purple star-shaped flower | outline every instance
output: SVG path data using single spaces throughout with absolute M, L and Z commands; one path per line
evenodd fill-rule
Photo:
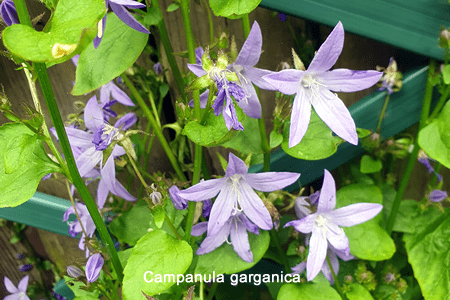
M 236 214 L 231 216 L 215 235 L 213 235 L 208 232 L 207 236 L 203 241 L 196 253 L 198 255 L 206 254 L 214 250 L 223 244 L 230 237 L 233 247 L 237 254 L 245 261 L 250 263 L 253 262 L 253 255 L 250 248 L 247 231 L 249 231 L 255 234 L 259 234 L 259 230 L 257 226 L 250 222 L 246 216 L 241 212 L 237 212 Z M 192 236 L 199 236 L 206 232 L 208 226 L 208 222 L 202 222 L 195 225 L 192 229 Z
M 291 117 L 289 141 L 289 147 L 293 147 L 301 141 L 307 130 L 310 119 L 312 106 L 320 118 L 327 124 L 330 129 L 340 137 L 352 144 L 357 145 L 358 138 L 354 121 L 344 103 L 333 92 L 352 92 L 369 88 L 379 81 L 383 73 L 371 70 L 365 71 L 357 71 L 342 69 L 329 70 L 336 62 L 342 50 L 344 41 L 344 30 L 340 21 L 319 49 L 306 71 L 291 69 L 264 76 L 265 79 L 281 92 L 288 95 L 296 94 L 293 105 Z
M 136 1 L 130 0 L 105 0 L 106 8 L 110 7 L 120 20 L 130 27 L 140 32 L 148 34 L 151 33 L 129 13 L 126 8 L 135 9 L 144 8 L 145 4 L 140 3 Z M 102 39 L 105 30 L 107 13 L 99 23 L 98 33 L 93 42 L 96 49 L 98 47 Z
M 241 211 L 256 225 L 263 230 L 268 230 L 272 229 L 273 225 L 270 214 L 262 201 L 253 189 L 264 192 L 270 192 L 281 189 L 293 183 L 299 178 L 300 174 L 287 172 L 270 172 L 253 174 L 249 172 L 245 162 L 238 158 L 234 154 L 230 153 L 227 167 L 224 178 L 206 180 L 180 192 L 179 196 L 190 201 L 203 201 L 214 197 L 218 194 L 211 210 L 210 219 L 208 223 L 208 235 L 214 235 L 218 233 L 231 216 Z
M 350 255 L 349 242 L 344 231 L 338 226 L 347 227 L 357 225 L 373 218 L 382 210 L 382 205 L 373 203 L 362 203 L 354 204 L 334 210 L 336 203 L 336 191 L 334 179 L 326 169 L 325 172 L 324 180 L 318 203 L 317 212 L 309 215 L 300 220 L 288 222 L 284 227 L 293 226 L 298 231 L 306 234 L 311 233 L 309 254 L 307 260 L 307 280 L 309 281 L 315 278 L 320 271 L 325 260 L 329 243 L 336 250 L 342 252 L 346 255 Z
M 13 24 L 19 24 L 19 20 L 15 6 L 13 0 L 4 0 L 0 5 L 0 15 L 3 20 L 7 26 L 11 26 Z
M 89 255 L 89 249 L 85 245 L 85 239 L 86 237 L 82 229 L 81 223 L 88 237 L 92 238 L 93 235 L 96 229 L 96 227 L 93 221 L 85 204 L 81 203 L 75 203 L 78 215 L 80 218 L 80 220 L 76 219 L 76 220 L 72 222 L 68 222 L 69 228 L 69 233 L 72 237 L 76 237 L 81 232 L 81 236 L 79 244 L 79 250 L 86 250 L 86 257 L 90 256 Z M 75 210 L 73 206 L 70 206 L 65 212 L 63 216 L 63 222 L 67 222 L 71 214 L 75 214 Z
M 5 276 L 4 279 L 4 284 L 6 289 L 11 295 L 6 296 L 3 300 L 30 300 L 26 293 L 27 288 L 29 279 L 29 275 L 27 275 L 21 279 L 19 283 L 17 289 L 15 286 L 9 278 Z

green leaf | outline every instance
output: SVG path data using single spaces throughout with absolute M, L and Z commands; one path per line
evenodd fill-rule
M 409 261 L 412 266 L 415 277 L 419 283 L 423 296 L 427 300 L 436 300 L 447 299 L 450 292 L 450 263 L 449 259 L 450 253 L 450 241 L 449 237 L 450 229 L 450 217 L 448 212 L 430 224 L 419 234 L 404 234 L 404 239 Z
M 326 158 L 334 154 L 337 150 L 338 145 L 344 142 L 341 138 L 332 135 L 332 131 L 328 127 L 318 116 L 312 109 L 310 122 L 305 135 L 300 143 L 289 149 L 289 129 L 290 123 L 286 122 L 284 126 L 282 148 L 288 155 L 305 160 L 318 160 Z
M 357 133 L 358 137 L 359 138 L 361 139 L 366 137 L 370 135 L 372 132 L 371 130 L 360 128 L 356 128 Z
M 273 148 L 277 147 L 278 146 L 282 143 L 283 139 L 283 135 L 274 131 L 273 130 L 270 134 L 270 147 Z
M 383 214 L 381 211 L 376 217 L 364 223 L 355 226 L 343 228 L 349 240 L 351 254 L 362 259 L 377 261 L 386 260 L 392 257 L 396 250 L 394 242 L 384 229 L 380 226 L 383 221 Z M 336 208 L 347 206 L 353 204 L 365 202 L 366 203 L 376 203 L 383 204 L 383 196 L 381 191 L 377 186 L 364 184 L 354 184 L 343 187 L 336 193 Z
M 149 296 L 160 293 L 172 286 L 176 281 L 177 274 L 184 274 L 191 263 L 193 255 L 192 249 L 186 241 L 178 240 L 161 230 L 156 230 L 148 233 L 141 238 L 135 246 L 124 270 L 123 291 L 124 300 L 131 300 L 142 299 L 142 295 L 141 291 L 145 292 Z M 158 278 L 158 274 L 162 276 L 174 273 L 175 281 L 171 279 L 162 277 L 161 282 L 156 282 Z M 152 280 L 154 282 L 146 282 Z
M 361 173 L 367 174 L 379 172 L 382 168 L 382 164 L 381 160 L 377 159 L 378 160 L 373 159 L 371 156 L 367 155 L 363 155 L 361 159 L 360 169 Z
M 143 33 L 131 28 L 121 21 L 114 13 L 109 13 L 107 20 L 104 35 L 102 41 L 96 50 L 91 42 L 88 47 L 81 53 L 76 72 L 76 80 L 75 85 L 72 91 L 72 95 L 82 95 L 102 86 L 117 77 L 131 66 L 137 59 L 146 45 L 148 38 L 148 34 Z
M 232 19 L 238 18 L 243 15 L 251 12 L 260 4 L 261 0 L 209 0 L 210 6 L 216 16 L 220 16 L 225 17 Z
M 207 147 L 217 146 L 226 142 L 233 138 L 239 132 L 233 129 L 228 130 L 225 124 L 224 119 L 222 115 L 216 116 L 212 110 L 209 111 L 205 113 L 209 114 L 208 115 L 204 126 L 200 125 L 197 121 L 192 121 L 187 124 L 183 129 L 182 134 L 187 135 L 190 140 L 199 145 Z M 242 122 L 245 118 L 243 111 L 236 104 L 235 106 L 238 120 Z
M 169 5 L 167 9 L 167 12 L 172 12 L 176 10 L 180 7 L 180 5 L 176 3 L 173 3 Z
M 8 123 L 0 127 L 0 207 L 14 207 L 23 203 L 33 196 L 42 177 L 50 173 L 61 171 L 58 165 L 49 158 L 44 149 L 42 140 L 33 132 L 24 125 L 15 123 Z
M 446 65 L 444 68 L 442 73 L 444 82 L 446 85 L 450 84 L 450 65 Z
M 400 209 L 396 217 L 394 226 L 393 231 L 408 233 L 417 233 L 423 230 L 423 225 L 429 223 L 442 216 L 442 212 L 436 207 L 432 206 L 427 207 L 426 210 L 422 210 L 419 203 L 414 200 L 402 200 L 400 205 Z
M 258 120 L 248 117 L 246 117 L 242 122 L 244 127 L 244 131 L 238 131 L 235 137 L 234 137 L 229 141 L 221 145 L 226 148 L 230 148 L 238 151 L 245 155 L 252 154 L 251 164 L 258 164 L 263 162 L 263 152 L 261 146 L 261 138 L 259 132 Z
M 60 0 L 57 5 L 56 9 L 46 27 L 49 30 L 39 32 L 28 26 L 17 24 L 7 27 L 3 32 L 3 42 L 7 49 L 13 54 L 25 60 L 40 62 L 62 63 L 76 54 L 81 52 L 87 45 L 91 43 L 97 32 L 97 23 L 104 15 L 106 11 L 104 0 L 80 0 L 76 1 L 68 0 Z
M 230 274 L 237 273 L 250 268 L 256 264 L 261 259 L 268 248 L 270 241 L 269 232 L 260 230 L 259 236 L 249 232 L 248 236 L 250 245 L 253 256 L 253 263 L 246 262 L 239 257 L 234 250 L 232 245 L 225 242 L 219 247 L 212 252 L 199 256 L 197 265 L 195 271 L 196 274 L 202 274 L 206 275 L 211 274 L 215 271 L 216 275 L 225 273 L 226 274 Z
M 155 224 L 159 230 L 163 225 L 165 216 L 165 214 L 164 209 L 162 205 L 159 205 L 155 207 L 151 210 L 154 219 Z
M 365 287 L 358 283 L 354 283 L 350 285 L 350 290 L 345 294 L 348 299 L 349 300 L 372 300 L 374 299 L 370 293 Z
M 436 160 L 448 168 L 450 168 L 450 100 L 444 107 L 440 114 L 438 118 L 434 120 L 428 125 L 419 132 L 418 141 L 420 146 L 431 158 Z
M 290 300 L 294 299 L 311 300 L 341 300 L 341 298 L 336 290 L 328 284 L 318 283 L 309 283 L 297 284 L 289 283 L 283 285 L 278 293 L 277 300 Z
M 68 276 L 64 276 L 64 281 L 65 279 L 66 284 L 74 294 L 75 295 L 75 299 L 89 299 L 87 300 L 94 299 L 98 299 L 99 295 L 98 291 L 93 292 L 87 291 L 81 288 L 85 288 L 86 286 L 83 282 L 77 281 L 76 281 L 72 278 Z

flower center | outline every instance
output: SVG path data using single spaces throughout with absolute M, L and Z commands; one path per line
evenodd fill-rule
M 123 138 L 123 134 L 121 133 L 120 133 L 119 129 L 110 125 L 106 123 L 102 125 L 104 126 L 100 126 L 94 134 L 94 138 L 93 142 L 95 145 L 95 150 L 100 151 L 104 150 L 111 144 L 113 140 L 119 140 Z
M 232 212 L 232 216 L 236 215 L 237 213 L 242 211 L 242 209 L 239 204 L 241 195 L 240 194 L 240 181 L 242 177 L 243 176 L 239 174 L 235 174 L 228 178 L 231 180 L 232 188 L 231 186 L 232 192 L 235 192 L 237 197 L 236 196 L 237 201 L 234 203 Z
M 328 220 L 324 217 L 322 215 L 318 215 L 315 220 L 315 223 L 321 230 L 324 238 L 326 238 L 326 233 L 328 229 Z
M 321 86 L 326 87 L 324 84 L 320 83 L 311 75 L 306 74 L 302 79 L 301 82 L 302 87 L 308 90 L 310 90 L 311 94 L 312 98 L 311 96 L 310 102 L 313 103 L 320 99 L 320 94 L 319 90 Z

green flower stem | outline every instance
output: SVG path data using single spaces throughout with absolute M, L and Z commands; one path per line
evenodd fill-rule
M 189 62 L 194 64 L 196 62 L 195 57 L 195 46 L 194 37 L 192 31 L 190 16 L 190 0 L 181 0 L 180 2 L 187 45 L 188 52 Z M 200 176 L 202 161 L 202 146 L 195 144 L 194 153 L 194 168 L 192 181 L 192 185 L 197 184 L 200 180 Z M 191 201 L 188 205 L 188 212 L 186 221 L 185 236 L 184 235 L 185 240 L 189 242 L 191 238 L 191 232 L 193 224 L 194 215 L 195 207 L 196 203 Z M 201 121 L 201 113 L 200 104 L 199 91 L 193 91 L 194 109 L 194 117 L 197 121 Z
M 157 108 L 156 107 L 154 100 L 154 96 L 152 92 L 153 91 L 149 91 L 148 95 L 149 99 L 149 101 L 151 105 L 154 115 L 155 118 L 159 127 L 161 127 L 161 123 L 159 117 L 159 112 Z
M 210 43 L 211 45 L 214 41 L 214 32 L 213 21 L 211 12 L 209 8 L 209 5 L 206 0 L 204 0 L 202 1 L 207 13 L 209 25 L 210 37 Z
M 121 76 L 123 80 L 140 106 L 151 125 L 155 134 L 164 150 L 175 171 L 177 175 L 181 181 L 188 181 L 181 169 L 169 145 L 162 132 L 162 128 L 158 126 L 153 114 L 137 90 L 132 83 L 128 78 L 125 73 L 122 73 Z
M 267 136 L 264 119 L 263 113 L 261 111 L 261 117 L 258 121 L 258 125 L 260 134 L 261 142 L 261 147 L 263 151 L 263 159 L 264 157 L 263 170 L 265 172 L 269 172 L 270 170 L 270 154 L 271 150 L 269 142 Z M 242 17 L 242 21 L 244 33 L 245 38 L 247 38 L 249 34 L 250 30 L 250 25 L 249 18 L 248 14 L 246 14 Z M 258 92 L 258 88 L 256 87 L 255 86 L 255 91 L 259 94 Z
M 341 286 L 340 285 L 337 277 L 334 270 L 329 257 L 328 258 L 328 254 L 326 257 L 327 262 L 331 272 L 333 278 L 335 283 L 336 288 L 342 299 L 347 299 L 345 295 L 342 290 Z
M 100 215 L 96 204 L 86 187 L 78 171 L 64 126 L 59 111 L 48 75 L 45 63 L 32 63 L 40 84 L 47 105 L 61 145 L 73 183 L 79 192 L 93 220 L 101 239 L 106 246 L 108 250 L 119 281 L 123 281 L 123 269 L 114 246 L 114 244 Z M 31 26 L 31 21 L 29 17 L 27 8 L 24 0 L 15 0 L 14 2 L 21 24 Z
M 213 299 L 218 286 L 218 282 L 213 282 L 211 287 L 208 293 L 208 296 L 206 300 L 211 300 Z
M 386 109 L 388 105 L 390 99 L 390 95 L 388 94 L 387 93 L 385 100 L 382 110 L 380 114 L 377 126 L 376 131 L 378 134 L 381 132 L 381 125 L 384 118 Z
M 418 153 L 420 149 L 418 142 L 418 135 L 421 129 L 426 126 L 426 122 L 429 114 L 433 91 L 432 76 L 434 75 L 435 65 L 435 61 L 431 58 L 430 63 L 425 92 L 421 116 L 419 124 L 419 129 L 414 143 L 414 147 L 411 153 L 405 170 L 400 182 L 389 217 L 388 218 L 386 230 L 388 234 L 391 234 L 394 226 L 396 216 L 399 210 L 401 201 L 403 197 L 405 191 L 411 174 L 416 161 Z
M 439 113 L 446 102 L 447 101 L 450 94 L 450 85 L 447 85 L 436 106 L 428 119 L 428 120 L 432 121 L 433 119 L 437 117 L 438 113 Z
M 165 23 L 163 17 L 157 25 L 161 40 L 171 69 L 177 85 L 179 91 L 183 99 L 187 98 L 185 91 L 186 86 L 184 81 L 180 70 L 178 66 L 175 58 L 173 54 L 173 50 L 171 44 L 167 31 Z M 151 0 L 152 6 L 159 10 L 162 13 L 159 3 L 159 0 Z
M 271 239 L 275 242 L 276 247 L 278 251 L 278 253 L 282 261 L 286 273 L 292 273 L 291 267 L 290 266 L 286 255 L 281 246 L 281 243 L 280 243 L 277 231 L 275 229 L 271 229 L 270 232 Z

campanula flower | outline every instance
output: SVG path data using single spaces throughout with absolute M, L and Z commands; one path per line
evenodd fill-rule
M 430 162 L 430 157 L 421 149 L 420 148 L 418 155 L 418 161 L 422 164 L 427 168 L 429 174 L 434 173 L 438 180 L 441 181 L 442 181 L 443 177 L 438 173 L 436 172 Z
M 306 234 L 311 233 L 311 237 L 309 241 L 310 248 L 307 260 L 307 280 L 309 281 L 315 278 L 320 271 L 327 255 L 327 249 L 331 246 L 336 250 L 341 252 L 347 256 L 350 254 L 349 242 L 344 231 L 338 226 L 347 227 L 357 225 L 375 217 L 382 209 L 382 205 L 373 203 L 359 203 L 340 208 L 335 210 L 336 202 L 336 191 L 334 179 L 326 169 L 323 184 L 318 203 L 316 212 L 305 217 L 300 220 L 290 221 L 283 227 L 292 226 L 298 231 Z
M 187 208 L 188 207 L 188 203 L 187 200 L 179 196 L 180 190 L 176 185 L 173 185 L 173 186 L 169 188 L 169 195 L 175 208 L 179 210 L 183 210 Z
M 335 134 L 352 144 L 357 145 L 358 139 L 355 123 L 344 103 L 332 92 L 352 92 L 369 88 L 379 81 L 383 73 L 374 70 L 364 71 L 356 71 L 345 69 L 330 70 L 337 60 L 343 48 L 344 38 L 344 30 L 340 21 L 319 49 L 313 59 L 307 70 L 297 69 L 283 70 L 277 73 L 264 76 L 264 78 L 278 90 L 287 95 L 295 95 L 291 117 L 289 140 L 289 147 L 293 147 L 301 141 L 307 130 L 310 119 L 312 106 L 318 115 Z
M 96 281 L 98 279 L 99 275 L 104 263 L 104 259 L 100 253 L 97 253 L 90 256 L 86 264 L 85 270 L 87 281 L 91 283 Z
M 96 228 L 94 223 L 85 204 L 81 203 L 75 203 L 78 215 L 80 218 L 80 220 L 76 219 L 76 221 L 68 222 L 69 228 L 69 233 L 72 237 L 76 237 L 81 232 L 81 236 L 79 244 L 79 250 L 86 250 L 86 258 L 90 254 L 88 249 L 85 245 L 85 239 L 86 237 L 82 229 L 81 223 L 88 237 L 92 238 Z M 63 216 L 63 222 L 67 222 L 71 214 L 75 214 L 74 206 L 70 206 L 65 212 Z
M 6 25 L 10 26 L 13 24 L 20 24 L 19 20 L 15 6 L 13 0 L 4 0 L 0 5 L 0 13 L 1 17 Z
M 258 226 L 254 225 L 242 212 L 236 212 L 236 214 L 232 215 L 219 230 L 216 234 L 210 234 L 209 230 L 207 236 L 201 244 L 196 253 L 198 255 L 206 254 L 214 250 L 228 240 L 230 236 L 231 243 L 237 254 L 245 261 L 250 263 L 253 262 L 253 255 L 250 248 L 247 231 L 249 231 L 255 234 L 259 234 Z M 192 235 L 199 236 L 204 233 L 207 229 L 209 222 L 201 222 L 192 227 Z
M 397 64 L 393 57 L 391 57 L 387 68 L 385 68 L 377 66 L 376 70 L 384 72 L 383 73 L 383 77 L 379 80 L 381 81 L 381 87 L 377 90 L 381 91 L 386 90 L 390 96 L 393 92 L 396 92 L 400 90 L 402 86 L 402 76 L 401 72 L 398 71 Z
M 84 275 L 84 272 L 76 266 L 71 265 L 69 266 L 68 266 L 66 270 L 68 275 L 73 278 L 77 278 Z
M 255 225 L 264 230 L 270 230 L 273 226 L 272 220 L 269 212 L 260 198 L 253 189 L 264 192 L 270 192 L 281 189 L 295 182 L 299 178 L 300 174 L 287 172 L 270 172 L 253 174 L 248 172 L 248 168 L 243 160 L 230 153 L 227 167 L 224 178 L 206 180 L 180 192 L 180 196 L 190 201 L 202 201 L 213 198 L 218 194 L 211 210 L 210 219 L 208 223 L 208 235 L 214 235 L 218 233 L 231 216 L 242 211 Z
M 26 293 L 27 288 L 29 279 L 29 275 L 26 275 L 25 277 L 21 279 L 17 287 L 17 289 L 15 286 L 8 277 L 4 276 L 4 284 L 6 289 L 11 295 L 6 296 L 3 300 L 30 300 Z
M 151 33 L 129 13 L 126 8 L 134 9 L 145 8 L 145 4 L 140 3 L 136 1 L 130 0 L 105 0 L 106 8 L 110 7 L 120 20 L 130 27 L 140 32 L 148 34 Z M 98 25 L 98 32 L 93 42 L 96 49 L 98 47 L 102 39 L 105 30 L 107 15 L 106 13 L 105 15 Z
M 448 197 L 448 195 L 446 191 L 438 190 L 433 190 L 428 196 L 429 200 L 433 202 L 440 202 L 444 200 Z

